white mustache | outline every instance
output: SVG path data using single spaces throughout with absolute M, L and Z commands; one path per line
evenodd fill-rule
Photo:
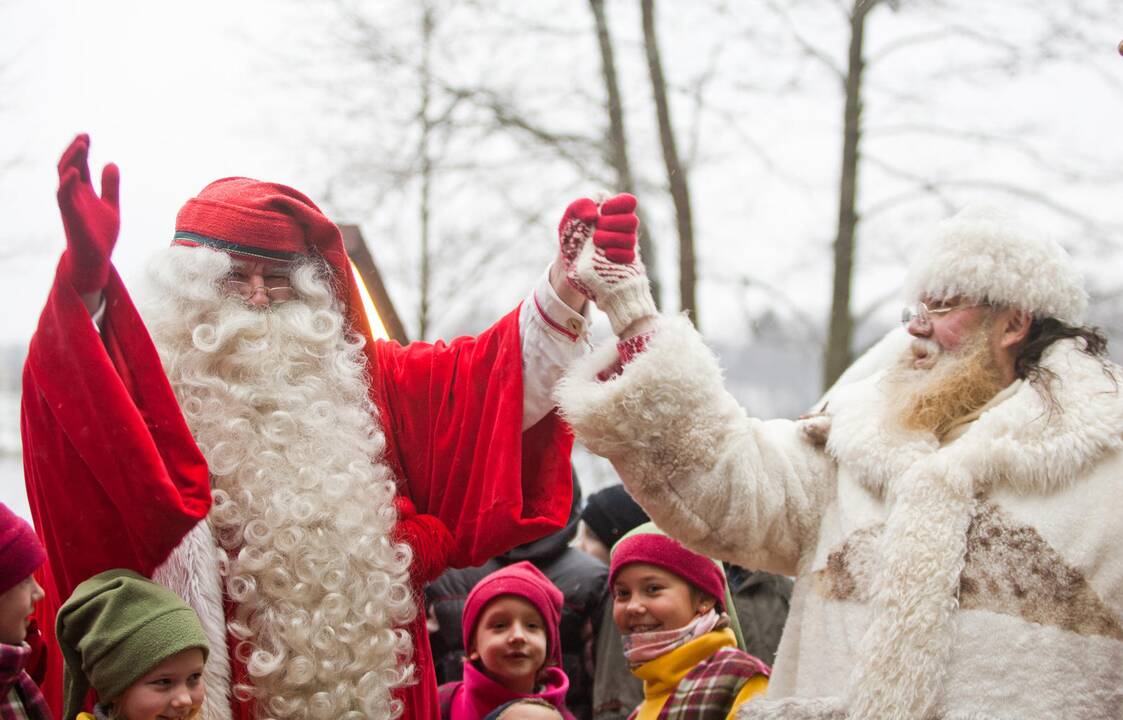
M 914 366 L 920 368 L 930 368 L 934 366 L 943 353 L 943 350 L 938 343 L 933 340 L 926 338 L 915 338 L 910 345 L 910 351 L 912 355 Z

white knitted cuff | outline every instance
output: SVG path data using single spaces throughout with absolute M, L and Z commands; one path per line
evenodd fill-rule
M 646 275 L 640 275 L 616 285 L 608 286 L 602 285 L 595 301 L 597 306 L 608 316 L 614 333 L 618 336 L 636 320 L 654 316 L 658 313 Z

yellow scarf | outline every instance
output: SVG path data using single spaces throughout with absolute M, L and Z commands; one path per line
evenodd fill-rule
M 644 700 L 638 709 L 636 720 L 655 720 L 665 704 L 682 679 L 699 664 L 724 647 L 732 647 L 736 645 L 736 638 L 732 630 L 728 628 L 710 632 L 632 670 L 635 675 L 644 681 Z

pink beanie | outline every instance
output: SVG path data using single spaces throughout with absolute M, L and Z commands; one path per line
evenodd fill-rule
M 46 552 L 31 526 L 0 502 L 0 593 L 5 592 L 28 577 L 46 561 Z
M 658 531 L 652 523 L 639 526 L 633 533 L 624 537 L 612 549 L 609 582 L 610 588 L 625 565 L 636 563 L 645 563 L 664 569 L 677 575 L 698 589 L 714 597 L 719 607 L 725 610 L 725 580 L 722 572 L 714 561 L 707 557 L 690 551 L 676 541 Z M 650 531 L 644 532 L 649 527 Z
M 495 598 L 505 595 L 513 595 L 528 601 L 537 609 L 544 619 L 548 645 L 547 652 L 548 664 L 561 665 L 559 626 L 564 597 L 562 593 L 545 575 L 529 562 L 523 561 L 505 567 L 486 576 L 473 588 L 466 598 L 462 621 L 464 647 L 467 651 L 471 646 L 478 618 L 486 606 Z

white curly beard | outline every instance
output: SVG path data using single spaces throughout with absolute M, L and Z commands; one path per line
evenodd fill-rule
M 293 269 L 292 282 L 299 299 L 261 310 L 222 292 L 218 286 L 230 267 L 230 256 L 206 249 L 174 247 L 163 252 L 150 266 L 151 301 L 140 308 L 187 422 L 210 467 L 215 503 L 207 519 L 218 546 L 219 570 L 226 594 L 238 604 L 228 629 L 239 641 L 235 654 L 244 661 L 253 684 L 234 688 L 236 697 L 255 700 L 258 718 L 393 718 L 403 711 L 391 690 L 412 680 L 412 642 L 404 628 L 417 611 L 408 585 L 409 547 L 389 541 L 396 516 L 393 504 L 395 485 L 391 470 L 379 460 L 386 444 L 370 402 L 362 340 L 349 332 L 322 267 L 308 262 Z

